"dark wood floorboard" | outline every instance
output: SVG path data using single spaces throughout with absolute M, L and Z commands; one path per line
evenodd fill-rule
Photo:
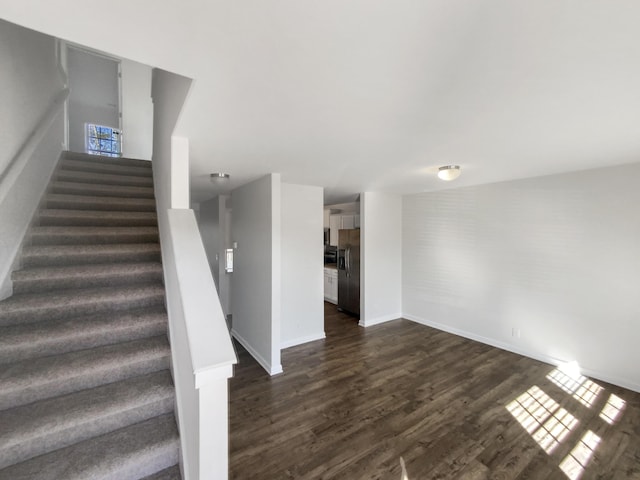
M 283 375 L 271 377 L 237 344 L 239 363 L 230 384 L 230 479 L 401 479 L 399 456 L 405 459 L 410 480 L 427 479 L 582 479 L 640 479 L 640 394 L 601 382 L 581 378 L 576 382 L 549 365 L 405 320 L 398 320 L 365 329 L 357 326 L 357 321 L 325 303 L 326 339 L 283 350 L 282 355 Z

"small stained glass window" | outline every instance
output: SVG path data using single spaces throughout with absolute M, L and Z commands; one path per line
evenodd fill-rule
M 90 154 L 113 157 L 121 157 L 121 144 L 122 134 L 120 130 L 110 127 L 86 123 L 85 147 L 86 152 Z

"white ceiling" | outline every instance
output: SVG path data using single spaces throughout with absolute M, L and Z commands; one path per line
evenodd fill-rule
M 326 204 L 351 200 L 360 192 L 376 190 L 412 193 L 640 161 L 640 5 L 639 1 L 468 0 L 236 1 L 190 0 L 163 2 L 115 0 L 97 25 L 93 6 L 83 1 L 0 0 L 0 17 L 60 37 L 194 78 L 194 84 L 176 131 L 190 139 L 193 202 L 211 198 L 217 191 L 207 174 L 219 171 L 231 173 L 230 189 L 270 172 L 280 172 L 285 182 L 324 186 Z M 452 184 L 438 181 L 434 172 L 443 164 L 460 164 L 463 175 Z M 60 16 L 60 2 L 74 15 Z M 108 24 L 119 23 L 117 32 Z

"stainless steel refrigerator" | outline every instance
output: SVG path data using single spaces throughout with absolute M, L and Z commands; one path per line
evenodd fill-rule
M 338 308 L 345 311 L 358 315 L 360 314 L 360 229 L 344 229 L 339 231 L 338 244 Z

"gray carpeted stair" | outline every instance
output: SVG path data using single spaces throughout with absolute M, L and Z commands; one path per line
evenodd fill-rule
M 179 440 L 173 412 L 175 396 L 171 375 L 162 269 L 150 162 L 66 153 L 60 163 L 24 243 L 19 270 L 12 272 L 14 295 L 0 302 L 0 479 L 120 479 L 179 480 Z
M 88 247 L 105 244 L 122 243 L 137 243 L 157 242 L 158 236 L 158 229 L 154 226 L 119 227 L 87 226 L 67 226 L 63 227 L 51 226 L 46 227 L 34 226 L 27 235 L 26 242 L 32 245 L 50 245 L 54 247 L 62 245 L 78 245 Z
M 158 243 L 119 243 L 121 244 L 75 245 L 37 245 L 24 247 L 22 254 L 22 266 L 27 267 L 36 267 L 78 264 L 135 262 L 144 261 L 160 261 L 161 257 L 160 247 Z
M 90 196 L 125 197 L 132 198 L 155 198 L 152 186 L 131 186 L 106 184 L 104 185 L 98 184 L 71 182 L 55 181 L 51 184 L 50 192 L 56 194 L 64 194 Z

